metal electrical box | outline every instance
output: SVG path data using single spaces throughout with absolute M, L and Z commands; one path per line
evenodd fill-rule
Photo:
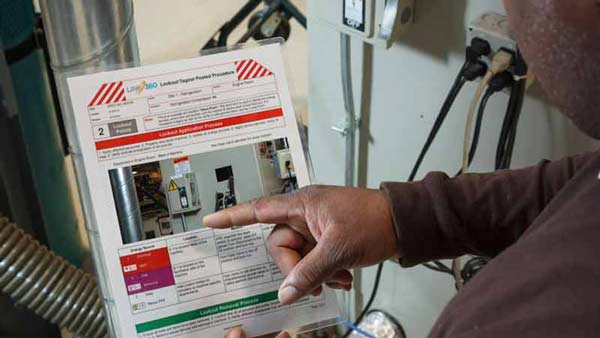
M 407 31 L 414 21 L 415 7 L 415 0 L 343 0 L 341 1 L 319 1 L 319 12 L 309 11 L 309 17 L 313 18 L 312 14 L 318 14 L 318 19 L 330 24 L 337 30 L 346 34 L 363 39 L 366 42 L 378 46 L 389 48 L 394 37 Z
M 170 215 L 172 216 L 201 210 L 201 202 L 199 196 L 197 181 L 194 173 L 188 173 L 180 176 L 175 176 L 171 178 L 165 188 L 167 195 L 168 206 Z
M 282 179 L 294 177 L 295 175 L 294 169 L 291 156 L 289 149 L 285 149 L 281 150 L 274 151 L 273 157 L 273 161 L 277 177 Z

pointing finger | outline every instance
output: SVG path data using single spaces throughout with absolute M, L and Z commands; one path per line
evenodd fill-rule
M 298 196 L 298 192 L 288 194 L 261 198 L 205 216 L 203 222 L 207 227 L 216 228 L 227 228 L 237 226 L 251 225 L 257 223 L 266 223 L 270 224 L 281 223 L 288 223 L 291 221 L 296 221 L 302 218 L 303 210 L 303 205 L 301 200 Z

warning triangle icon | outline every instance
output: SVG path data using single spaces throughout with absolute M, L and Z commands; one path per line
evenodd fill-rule
M 168 190 L 170 191 L 174 191 L 178 189 L 178 187 L 174 180 L 171 180 L 169 184 Z

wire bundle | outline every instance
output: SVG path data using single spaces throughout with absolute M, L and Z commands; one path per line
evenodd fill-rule
M 462 165 L 456 176 L 467 171 L 475 156 L 480 138 L 485 110 L 490 99 L 494 94 L 506 88 L 511 87 L 511 94 L 501 131 L 496 154 L 496 169 L 504 169 L 510 167 L 516 136 L 517 127 L 523 105 L 526 87 L 527 66 L 518 49 L 515 54 L 502 50 L 493 57 L 491 68 L 479 60 L 483 56 L 491 54 L 489 43 L 475 37 L 466 51 L 466 60 L 459 72 L 437 116 L 433 126 L 412 169 L 408 178 L 408 182 L 414 181 L 425 157 L 434 141 L 456 99 L 466 82 L 483 78 L 470 105 L 465 132 Z M 489 257 L 472 257 L 461 269 L 460 259 L 454 259 L 452 269 L 439 261 L 434 261 L 421 264 L 430 270 L 451 275 L 455 280 L 457 290 L 467 282 L 489 262 Z M 383 263 L 379 263 L 373 288 L 369 300 L 355 321 L 355 325 L 359 325 L 361 321 L 369 311 L 377 294 L 382 273 Z M 347 338 L 353 331 L 349 330 L 341 338 Z M 512 73 L 507 71 L 512 67 Z
M 527 85 L 526 82 L 528 67 L 519 50 L 516 51 L 514 62 L 514 71 L 515 83 L 511 90 L 511 94 L 506 113 L 503 123 L 496 153 L 496 158 L 495 169 L 507 169 L 510 167 L 515 143 L 517 127 L 521 113 Z
M 482 56 L 487 55 L 491 52 L 489 44 L 482 40 L 477 38 L 472 40 L 471 44 L 466 50 L 466 60 L 462 66 L 443 104 L 425 143 L 411 172 L 408 179 L 409 183 L 414 180 L 425 157 L 443 124 L 449 112 L 457 97 L 467 81 L 473 81 L 487 72 L 487 66 L 478 59 Z M 357 317 L 354 323 L 357 327 L 360 322 L 369 311 L 376 297 L 379 287 L 384 263 L 380 263 L 378 266 L 373 289 L 367 303 L 361 312 Z M 423 265 L 433 270 L 452 274 L 452 270 L 439 261 L 433 261 L 432 264 L 427 263 Z M 341 338 L 346 338 L 353 332 L 349 329 Z

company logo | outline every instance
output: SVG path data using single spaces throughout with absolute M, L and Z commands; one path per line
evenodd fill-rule
M 136 85 L 127 87 L 127 93 L 135 93 L 139 95 L 140 95 L 146 90 L 150 90 L 158 88 L 159 86 L 158 82 L 149 82 L 143 81 L 138 85 Z

